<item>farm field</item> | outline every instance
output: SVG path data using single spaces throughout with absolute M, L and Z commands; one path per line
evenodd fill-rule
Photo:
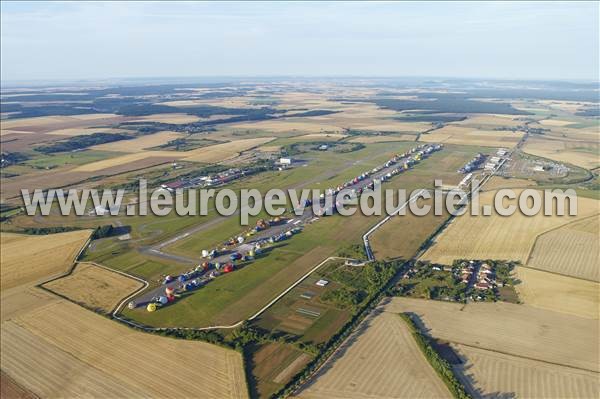
M 111 321 L 64 300 L 55 300 L 43 307 L 3 323 L 2 328 L 3 343 L 2 370 L 19 384 L 41 397 L 71 396 L 138 397 L 175 395 L 193 397 L 236 398 L 247 397 L 240 354 L 205 343 L 171 339 L 138 332 Z
M 43 134 L 9 131 L 4 131 L 3 135 L 0 138 L 0 142 L 2 145 L 2 150 L 10 152 L 26 151 L 31 149 L 34 146 L 42 144 L 47 144 L 66 138 L 63 136 L 43 133 Z
M 596 136 L 594 141 L 572 141 L 557 139 L 529 138 L 526 142 L 523 151 L 530 154 L 562 162 L 568 163 L 588 169 L 593 169 L 600 166 L 600 161 L 598 156 L 600 149 L 598 142 L 598 136 Z
M 385 163 L 392 156 L 427 142 L 442 143 L 444 148 L 382 185 L 383 189 L 429 190 L 439 178 L 445 188 L 454 187 L 466 176 L 458 171 L 479 152 L 490 159 L 501 146 L 512 150 L 506 166 L 486 184 L 480 202 L 487 205 L 499 188 L 574 188 L 579 194 L 577 217 L 465 216 L 455 218 L 429 247 L 428 238 L 446 222 L 449 215 L 395 216 L 369 238 L 376 260 L 421 259 L 447 264 L 458 258 L 520 261 L 507 287 L 498 288 L 501 302 L 453 303 L 388 296 L 358 327 L 317 373 L 296 392 L 300 397 L 376 399 L 401 397 L 446 398 L 452 395 L 422 354 L 399 313 L 410 311 L 450 356 L 452 348 L 467 363 L 452 363 L 476 397 L 595 397 L 599 395 L 600 357 L 600 287 L 598 173 L 599 126 L 595 104 L 586 100 L 598 88 L 587 83 L 514 82 L 420 79 L 277 79 L 247 78 L 238 81 L 152 82 L 121 83 L 99 82 L 97 87 L 10 88 L 2 91 L 2 210 L 0 310 L 2 397 L 17 394 L 32 397 L 159 397 L 192 398 L 268 397 L 284 389 L 305 366 L 329 349 L 329 345 L 382 288 L 379 283 L 401 268 L 403 262 L 354 264 L 342 258 L 365 258 L 362 235 L 386 215 L 368 217 L 363 215 L 295 219 L 288 210 L 281 227 L 245 236 L 258 218 L 271 219 L 264 211 L 250 218 L 250 227 L 240 226 L 239 213 L 220 217 L 209 199 L 207 217 L 162 216 L 61 216 L 54 205 L 49 217 L 25 215 L 19 197 L 21 188 L 127 188 L 124 203 L 138 204 L 134 186 L 139 179 L 147 179 L 150 187 L 192 185 L 227 168 L 250 169 L 247 175 L 213 187 L 218 190 L 318 189 L 332 188 Z M 268 245 L 201 287 L 178 289 L 174 301 L 163 302 L 165 276 L 177 279 L 203 261 L 203 249 L 221 250 L 231 238 L 246 236 L 244 252 L 252 238 L 275 235 L 288 226 L 300 227 L 290 239 Z M 418 263 L 419 272 L 383 294 L 442 298 L 444 291 L 460 291 L 447 270 L 418 276 L 429 266 Z M 124 298 L 145 284 L 117 273 L 118 270 L 145 280 L 149 285 L 120 316 L 143 325 L 170 329 L 156 334 L 143 333 L 106 317 Z M 108 236 L 92 240 L 75 266 L 74 257 L 95 227 L 110 224 L 116 229 Z M 30 231 L 55 227 L 91 229 L 49 236 L 22 236 L 4 231 Z M 80 137 L 95 133 L 121 133 L 135 138 L 85 147 L 118 137 Z M 38 148 L 63 140 L 62 152 Z M 297 285 L 266 309 L 261 309 L 297 281 Z M 280 157 L 293 158 L 290 168 L 279 164 Z M 308 276 L 304 275 L 329 257 L 334 257 Z M 172 330 L 186 328 L 214 327 L 208 331 Z M 162 302 L 155 311 L 145 306 L 150 302 Z M 218 259 L 222 267 L 229 254 L 221 253 Z M 550 161 L 569 163 L 568 171 Z M 539 100 L 546 92 L 558 100 Z M 534 151 L 549 154 L 541 160 Z M 70 241 L 60 237 L 83 235 Z
M 349 142 L 356 143 L 361 143 L 365 144 L 370 143 L 391 142 L 396 141 L 416 141 L 416 135 L 404 134 L 399 135 L 387 135 L 365 136 L 361 136 L 348 140 Z
M 219 162 L 225 160 L 236 157 L 239 153 L 272 141 L 274 137 L 260 137 L 262 138 L 243 139 L 196 149 L 190 151 L 184 152 L 183 160 L 190 161 L 209 163 Z
M 440 227 L 447 219 L 449 216 L 444 207 L 444 215 L 436 216 L 433 211 L 423 216 L 416 216 L 407 209 L 406 215 L 398 215 L 393 217 L 379 229 L 370 237 L 370 241 L 374 254 L 377 259 L 392 259 L 396 258 L 409 259 L 415 255 L 424 241 Z M 419 201 L 419 206 L 428 205 L 433 207 L 433 199 Z M 405 234 L 410 231 L 412 234 Z
M 56 397 L 60 396 L 131 397 L 163 396 L 168 393 L 182 396 L 223 397 L 246 397 L 247 393 L 240 355 L 235 352 L 204 343 L 170 339 L 141 333 L 125 327 L 40 289 L 30 286 L 43 279 L 67 271 L 91 231 L 83 230 L 44 236 L 30 236 L 2 233 L 2 294 L 1 298 L 2 320 L 1 328 L 2 340 L 1 370 L 15 383 L 39 397 Z M 181 361 L 192 367 L 180 370 L 174 365 Z M 109 279 L 99 282 L 100 287 L 88 287 L 102 290 L 102 285 L 114 282 Z M 70 287 L 74 293 L 83 288 L 78 285 Z M 203 369 L 203 373 L 199 376 L 196 369 Z M 99 273 L 92 273 L 92 277 L 97 278 Z M 165 373 L 165 367 L 174 373 Z M 211 382 L 202 383 L 203 377 Z M 80 277 L 78 272 L 72 276 Z
M 600 231 L 600 216 L 595 216 L 560 227 L 542 234 L 538 237 L 527 261 L 527 265 L 537 269 L 593 281 L 600 282 L 600 245 L 598 238 Z
M 342 134 L 343 130 L 342 128 L 334 125 L 327 124 L 317 121 L 311 122 L 306 120 L 306 118 L 288 118 L 280 120 L 271 120 L 255 122 L 248 122 L 229 124 L 227 127 L 235 131 L 242 130 L 258 130 L 267 131 L 272 134 L 282 132 L 296 132 L 299 134 L 324 133 L 325 132 Z
M 506 178 L 501 176 L 495 175 L 487 181 L 485 185 L 481 189 L 482 192 L 491 191 L 495 191 L 500 189 L 509 188 L 521 188 L 532 187 L 537 186 L 535 182 L 530 180 L 515 178 Z
M 347 137 L 347 135 L 336 133 L 310 133 L 312 134 L 307 134 L 293 137 L 293 140 L 318 140 L 333 141 L 337 141 L 346 137 Z
M 196 116 L 183 113 L 168 113 L 166 114 L 154 114 L 141 117 L 136 117 L 130 121 L 133 122 L 155 122 L 169 124 L 177 124 L 194 123 L 202 119 Z
M 503 217 L 493 212 L 491 216 L 471 216 L 470 212 L 455 218 L 447 228 L 437 237 L 436 241 L 423 255 L 420 259 L 443 264 L 450 264 L 456 259 L 499 259 L 520 261 L 529 264 L 528 258 L 538 235 L 573 221 L 599 213 L 598 200 L 578 197 L 578 216 L 568 216 L 568 207 L 565 207 L 565 216 L 545 216 L 542 212 L 530 217 L 518 212 L 509 217 Z M 480 205 L 493 205 L 494 192 L 490 191 L 480 194 Z M 515 190 L 517 197 L 522 190 Z
M 560 127 L 567 126 L 571 124 L 574 124 L 576 122 L 566 120 L 554 119 L 543 119 L 545 120 L 540 120 L 538 123 L 545 126 Z
M 462 345 L 452 345 L 466 362 L 461 366 L 455 366 L 467 388 L 475 398 L 493 397 L 497 395 L 504 397 L 543 398 L 597 398 L 599 393 L 598 373 L 522 358 Z
M 23 118 L 11 120 L 2 120 L 2 130 L 13 130 L 22 132 L 39 133 L 50 133 L 55 130 L 60 130 L 70 128 L 85 128 L 89 127 L 109 125 L 121 122 L 126 121 L 128 117 L 112 114 L 81 114 L 83 115 L 63 116 L 50 116 L 27 118 Z
M 516 269 L 516 276 L 520 283 L 515 286 L 521 301 L 527 305 L 588 318 L 598 319 L 600 315 L 600 283 L 579 279 L 519 266 Z
M 167 151 L 144 151 L 140 152 L 136 152 L 90 163 L 76 167 L 72 172 L 99 172 L 106 173 L 106 170 L 116 167 L 126 165 L 126 170 L 132 170 L 172 161 L 178 158 L 177 154 Z
M 51 291 L 67 298 L 89 309 L 107 314 L 111 312 L 122 299 L 136 290 L 140 288 L 143 284 L 138 281 L 117 273 L 89 263 L 78 263 L 72 274 L 56 280 L 44 284 L 45 288 Z
M 431 336 L 455 344 L 460 344 L 516 356 L 583 369 L 598 373 L 600 371 L 599 344 L 598 340 L 599 326 L 597 320 L 589 319 L 522 305 L 512 304 L 504 302 L 470 303 L 466 305 L 455 303 L 396 297 L 383 306 L 384 311 L 393 313 L 410 312 L 417 316 L 421 328 L 425 328 Z
M 141 151 L 145 149 L 161 145 L 178 138 L 184 137 L 186 135 L 176 132 L 165 131 L 139 137 L 129 140 L 123 140 L 97 145 L 90 148 L 92 149 L 106 151 L 124 152 L 129 153 L 129 152 L 133 153 Z
M 382 312 L 368 317 L 328 361 L 309 383 L 305 384 L 297 394 L 297 398 L 316 399 L 334 398 L 397 397 L 428 398 L 451 398 L 451 394 L 421 352 L 404 321 L 397 314 Z
M 13 379 L 12 379 L 3 372 L 1 372 L 0 377 L 0 393 L 1 397 L 5 398 L 16 399 L 36 399 L 35 395 L 15 383 Z
M 296 373 L 307 363 L 311 360 L 311 356 L 296 349 L 290 345 L 278 343 L 268 343 L 257 348 L 253 348 L 252 361 L 253 366 L 252 373 L 256 382 L 255 391 L 259 397 L 268 397 L 279 389 Z
M 422 134 L 418 140 L 422 142 L 467 145 L 471 145 L 497 147 L 512 147 L 520 140 L 523 134 L 522 132 L 518 132 L 494 130 L 481 130 L 477 128 L 451 125 L 446 125 L 440 129 L 436 129 L 426 134 Z
M 72 128 L 60 129 L 51 131 L 50 135 L 66 136 L 62 138 L 67 138 L 71 136 L 89 135 L 95 133 L 126 133 L 127 131 L 126 129 L 122 129 L 109 127 L 89 127 L 85 128 Z
M 461 126 L 475 127 L 485 129 L 500 127 L 517 127 L 523 124 L 522 117 L 512 115 L 496 114 L 471 114 L 464 120 L 451 123 L 454 125 Z
M 340 260 L 330 260 L 296 286 L 265 312 L 252 322 L 260 328 L 279 331 L 297 336 L 303 342 L 318 344 L 325 343 L 342 326 L 348 321 L 351 315 L 351 309 L 346 309 L 324 300 L 323 295 L 344 286 L 328 276 L 328 272 L 340 266 Z M 320 287 L 315 284 L 321 278 L 328 280 L 329 284 L 325 287 Z
M 15 287 L 25 285 L 34 285 L 42 278 L 60 274 L 68 271 L 84 243 L 88 240 L 91 234 L 90 229 L 49 235 L 33 236 L 1 232 L 0 236 L 2 265 L 1 272 L 1 287 L 3 291 Z

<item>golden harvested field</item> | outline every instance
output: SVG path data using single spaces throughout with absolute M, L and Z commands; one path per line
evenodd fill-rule
M 549 100 L 538 100 L 539 103 L 550 108 L 562 111 L 569 113 L 574 113 L 578 111 L 585 106 L 590 107 L 596 105 L 596 104 L 588 102 L 582 102 Z
M 24 131 L 40 133 L 47 133 L 56 130 L 71 128 L 85 128 L 95 126 L 111 125 L 129 120 L 132 118 L 111 114 L 82 114 L 84 115 L 66 116 L 52 116 L 25 118 L 10 120 L 2 120 L 2 129 Z
M 143 285 L 141 282 L 128 277 L 93 264 L 83 263 L 79 263 L 70 275 L 50 282 L 44 285 L 44 287 L 67 298 L 86 307 L 105 313 L 110 313 L 122 299 Z
M 600 144 L 596 141 L 574 141 L 554 139 L 533 138 L 529 138 L 523 147 L 523 151 L 533 155 L 551 159 L 556 161 L 569 163 L 578 166 L 589 169 L 600 167 Z
M 402 141 L 415 141 L 417 136 L 408 134 L 401 134 L 403 135 L 392 136 L 388 135 L 366 136 L 360 136 L 349 140 L 349 142 L 356 143 L 368 143 L 366 144 L 383 142 Z
M 327 115 L 305 118 L 312 121 L 320 121 L 321 123 L 333 125 L 343 128 L 347 128 L 363 130 L 414 133 L 422 132 L 431 128 L 433 124 L 426 122 L 414 122 L 395 119 L 399 115 L 395 111 L 379 108 L 375 105 L 359 104 L 361 105 L 352 104 L 350 105 L 340 104 L 340 112 Z M 331 106 L 327 108 L 333 109 Z
M 160 105 L 164 105 L 176 107 L 194 107 L 200 105 L 218 106 L 232 108 L 259 108 L 264 106 L 262 105 L 252 105 L 251 102 L 252 98 L 244 96 L 242 97 L 229 97 L 223 98 L 201 99 L 168 101 L 159 103 Z
M 313 134 L 309 134 L 298 136 L 293 137 L 294 140 L 325 140 L 336 141 L 344 138 L 348 135 L 333 133 L 311 133 Z
M 468 210 L 464 215 L 456 217 L 446 229 L 436 238 L 436 242 L 423 255 L 421 259 L 443 264 L 451 264 L 456 259 L 499 259 L 520 261 L 531 265 L 528 258 L 538 235 L 578 219 L 582 219 L 600 212 L 598 200 L 578 197 L 578 216 L 546 216 L 541 212 L 534 216 L 526 216 L 517 211 L 512 215 L 505 217 L 493 212 L 491 216 L 472 216 Z M 492 205 L 495 192 L 490 191 L 480 194 L 480 203 L 482 205 Z M 515 192 L 518 198 L 522 190 L 517 188 Z M 565 207 L 565 213 L 568 213 L 568 207 Z M 517 204 L 515 199 L 511 204 Z
M 2 291 L 1 300 L 1 321 L 9 320 L 41 307 L 57 299 L 56 296 L 48 292 L 32 286 L 24 285 Z M 44 276 L 40 275 L 40 279 Z
M 545 119 L 538 122 L 542 125 L 547 126 L 560 127 L 565 126 L 576 123 L 572 121 L 561 120 L 555 119 Z
M 243 398 L 247 396 L 241 357 L 239 353 L 202 342 L 171 339 L 135 331 L 64 300 L 57 300 L 44 307 L 2 324 L 3 343 L 1 364 L 2 370 L 19 384 L 41 397 L 167 397 Z
M 90 230 L 77 231 L 41 236 L 35 236 L 7 233 L 0 233 L 1 274 L 1 289 L 4 290 L 26 284 L 33 285 L 41 279 L 66 272 L 70 268 L 78 253 L 91 234 Z
M 133 153 L 139 152 L 145 149 L 161 145 L 175 139 L 185 137 L 185 134 L 176 132 L 164 131 L 149 135 L 146 135 L 129 140 L 124 140 L 92 146 L 91 149 L 106 151 L 111 151 Z
M 481 130 L 476 128 L 454 125 L 447 125 L 442 128 L 420 136 L 419 141 L 451 144 L 472 145 L 498 147 L 509 147 L 515 145 L 521 138 L 523 134 L 522 132 L 488 130 Z
M 518 266 L 516 270 L 516 276 L 520 283 L 515 286 L 521 301 L 527 305 L 588 318 L 598 319 L 600 315 L 600 283 L 588 281 L 524 267 Z
M 489 179 L 483 187 L 481 191 L 493 191 L 505 188 L 514 188 L 535 187 L 537 182 L 524 179 L 512 178 L 506 178 L 496 175 L 495 175 Z
M 600 126 L 582 128 L 560 127 L 551 127 L 540 125 L 532 125 L 532 127 L 541 127 L 548 130 L 543 136 L 534 138 L 542 140 L 558 140 L 563 142 L 567 142 L 567 144 L 572 146 L 575 144 L 569 142 L 576 141 L 574 142 L 584 142 L 583 145 L 597 142 L 600 138 Z M 581 143 L 578 145 L 581 146 Z
M 408 327 L 398 314 L 386 312 L 367 318 L 358 329 L 340 348 L 310 382 L 300 390 L 298 397 L 307 399 L 344 398 L 397 398 L 401 397 L 422 398 L 451 398 L 451 394 L 421 352 Z
M 209 163 L 218 162 L 236 157 L 239 153 L 261 145 L 276 139 L 273 137 L 260 137 L 262 138 L 245 139 L 204 147 L 185 152 L 184 155 L 183 160 Z
M 594 281 L 600 281 L 600 244 L 598 239 L 600 232 L 600 217 L 596 216 L 579 221 L 545 233 L 539 236 L 536 241 L 527 263 L 531 267 L 542 270 Z
M 384 307 L 385 311 L 394 313 L 407 312 L 415 313 L 429 333 L 434 337 L 455 344 L 460 344 L 512 355 L 598 372 L 600 371 L 600 350 L 598 336 L 600 332 L 598 321 L 527 306 L 502 302 L 481 302 L 465 304 L 447 302 L 394 297 Z
M 148 115 L 141 117 L 135 117 L 130 121 L 135 122 L 157 122 L 162 123 L 183 124 L 196 122 L 202 119 L 197 116 L 185 114 L 186 113 L 167 113 L 165 114 L 156 114 Z
M 47 143 L 64 139 L 64 136 L 45 133 L 21 133 L 23 132 L 15 133 L 10 131 L 0 137 L 1 141 L 2 151 L 12 152 L 27 151 L 36 145 L 41 144 L 47 144 Z
M 278 152 L 281 150 L 281 146 L 273 145 L 271 146 L 262 146 L 258 147 L 258 150 L 261 152 Z
M 454 345 L 458 353 L 467 362 L 458 368 L 466 378 L 461 378 L 474 397 L 507 397 L 530 398 L 597 398 L 599 394 L 599 387 L 598 374 L 591 372 L 498 353 L 462 345 Z
M 48 134 L 63 136 L 70 136 L 89 135 L 95 133 L 124 133 L 128 131 L 126 129 L 110 128 L 104 128 L 93 127 L 89 128 L 70 128 L 55 130 L 52 131 Z M 68 137 L 63 137 L 64 139 Z
M 344 127 L 349 127 L 355 129 L 359 129 L 373 131 L 389 132 L 412 133 L 417 133 L 425 131 L 431 128 L 431 125 L 427 123 L 394 121 L 390 119 L 385 120 L 381 119 L 374 119 L 367 121 L 354 121 L 350 120 L 346 121 L 342 121 Z
M 523 124 L 523 122 L 519 120 L 520 116 L 500 114 L 473 114 L 468 116 L 468 118 L 462 121 L 454 122 L 451 125 L 471 126 L 494 127 L 515 127 Z
M 0 137 L 15 134 L 22 134 L 26 135 L 28 134 L 32 134 L 32 132 L 27 131 L 11 130 L 7 129 L 4 129 L 0 130 Z
M 342 133 L 343 129 L 337 126 L 323 123 L 319 121 L 312 121 L 308 118 L 287 118 L 289 119 L 270 120 L 255 122 L 250 122 L 236 123 L 227 125 L 229 128 L 237 130 L 262 130 L 274 133 L 281 132 L 288 132 L 293 131 L 297 132 L 314 133 L 328 132 L 335 133 Z
M 126 169 L 132 170 L 137 169 L 134 164 L 147 159 L 153 159 L 155 160 L 154 164 L 162 163 L 181 158 L 183 156 L 177 152 L 165 151 L 142 151 L 93 162 L 79 166 L 73 169 L 73 172 L 93 172 L 104 171 L 109 168 L 126 166 Z M 151 166 L 144 163 L 143 167 Z

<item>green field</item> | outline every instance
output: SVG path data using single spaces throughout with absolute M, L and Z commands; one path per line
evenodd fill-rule
M 201 327 L 209 325 L 228 325 L 248 317 L 322 260 L 337 253 L 339 249 L 361 242 L 362 235 L 367 229 L 378 221 L 381 217 L 367 217 L 359 213 L 351 217 L 334 216 L 322 218 L 317 222 L 306 227 L 303 232 L 271 251 L 268 255 L 233 273 L 220 277 L 197 292 L 179 300 L 176 304 L 154 313 L 148 313 L 142 310 L 126 311 L 128 317 L 149 325 Z M 405 188 L 412 189 L 433 186 L 433 177 L 454 177 L 457 168 L 473 156 L 480 149 L 473 147 L 456 147 L 436 154 L 418 165 L 414 169 L 395 178 L 385 188 Z M 197 256 L 201 250 L 221 243 L 223 239 L 238 233 L 240 229 L 236 218 L 230 218 L 217 226 L 203 232 L 189 241 L 183 240 L 176 246 L 184 249 L 179 253 Z

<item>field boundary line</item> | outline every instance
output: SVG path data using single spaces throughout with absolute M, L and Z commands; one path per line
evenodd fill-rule
M 575 366 L 567 365 L 561 363 L 553 362 L 536 358 L 525 356 L 507 352 L 481 347 L 476 345 L 468 344 L 456 341 L 448 340 L 444 340 L 447 342 L 472 348 L 486 351 L 491 353 L 495 353 L 507 356 L 528 360 L 535 361 L 556 366 L 558 366 L 576 370 L 588 372 L 600 375 L 600 371 L 597 371 Z
M 454 340 L 438 338 L 437 339 L 441 339 L 447 342 L 455 344 L 482 350 L 490 352 L 523 359 L 531 360 L 553 365 L 584 371 L 594 373 L 600 375 L 600 371 L 591 370 L 583 367 L 572 366 L 559 363 L 536 358 L 493 349 L 487 348 L 480 346 L 469 344 Z M 424 332 L 424 334 L 433 339 L 436 339 L 428 332 Z M 383 312 L 397 314 L 397 312 L 389 311 L 383 308 Z M 430 301 L 432 300 L 421 299 L 424 301 Z M 463 308 L 468 305 L 469 304 L 464 304 Z
M 536 244 L 537 244 L 538 240 L 541 236 L 556 230 L 563 228 L 572 224 L 578 223 L 589 219 L 597 217 L 600 213 L 595 214 L 578 219 L 572 221 L 549 229 L 542 232 L 537 235 L 527 254 L 526 263 L 528 264 L 531 258 L 534 249 Z M 592 279 L 587 281 L 593 281 Z M 560 274 L 559 272 L 555 274 Z
M 545 270 L 539 268 L 521 264 L 521 265 L 516 266 L 518 267 L 527 269 L 534 270 L 559 276 L 563 277 L 570 278 L 587 282 L 591 282 L 593 283 L 600 284 L 600 281 L 593 280 L 581 277 L 578 277 L 561 273 L 555 271 L 551 271 Z M 514 287 L 518 287 L 518 284 L 517 286 Z

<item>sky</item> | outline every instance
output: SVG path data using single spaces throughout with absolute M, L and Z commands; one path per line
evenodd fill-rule
M 77 80 L 86 79 L 225 76 L 362 76 L 382 77 L 419 76 L 472 78 L 590 80 L 599 80 L 600 2 L 329 2 L 48 2 L 12 2 L 2 0 L 1 5 L 1 81 Z

